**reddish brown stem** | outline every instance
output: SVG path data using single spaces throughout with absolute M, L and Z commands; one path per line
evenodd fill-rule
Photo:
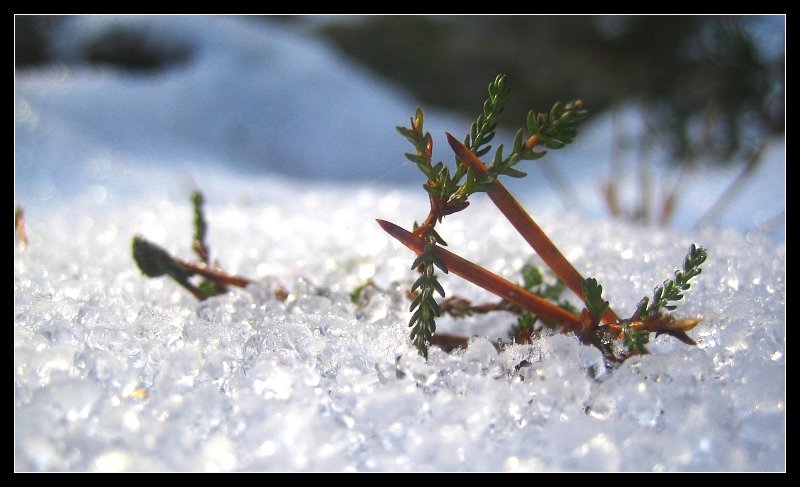
M 584 279 L 581 275 L 563 255 L 556 246 L 517 201 L 499 181 L 495 180 L 492 189 L 487 194 L 501 212 L 535 251 L 572 292 L 584 300 L 582 291 Z M 450 134 L 446 133 L 448 142 L 462 163 L 472 170 L 478 180 L 485 177 L 487 173 L 486 166 L 465 146 Z M 609 307 L 603 317 L 606 322 L 618 322 L 619 318 Z
M 251 280 L 241 276 L 228 274 L 223 271 L 209 267 L 206 263 L 196 263 L 173 257 L 174 260 L 183 267 L 186 271 L 197 274 L 209 279 L 223 282 L 227 284 L 243 288 L 252 283 Z
M 486 314 L 497 311 L 503 311 L 520 312 L 519 308 L 512 304 L 504 300 L 494 303 L 486 303 L 477 305 L 473 305 L 470 301 L 462 298 L 452 296 L 444 299 L 439 305 L 441 314 L 450 314 L 457 317 L 467 314 Z
M 28 245 L 28 239 L 27 234 L 25 228 L 25 222 L 24 211 L 21 206 L 17 206 L 15 210 L 15 227 L 19 240 L 22 249 L 25 249 Z
M 579 317 L 487 270 L 438 246 L 435 249 L 436 254 L 451 272 L 536 315 L 545 321 L 563 325 L 569 330 L 580 329 L 581 321 Z M 378 219 L 377 221 L 385 231 L 418 254 L 422 253 L 424 249 L 424 240 L 417 236 L 390 222 Z
M 431 336 L 431 345 L 437 346 L 448 353 L 455 349 L 459 348 L 466 349 L 468 345 L 469 338 L 463 336 L 438 333 Z

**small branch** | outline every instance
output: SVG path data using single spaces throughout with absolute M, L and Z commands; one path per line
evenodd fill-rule
M 252 283 L 250 279 L 241 276 L 228 274 L 221 270 L 210 267 L 204 263 L 196 263 L 173 257 L 173 259 L 187 271 L 193 274 L 197 274 L 211 280 L 243 288 Z
M 216 287 L 230 285 L 244 288 L 254 281 L 245 277 L 229 274 L 221 270 L 213 268 L 204 263 L 190 262 L 171 255 L 165 250 L 141 237 L 137 236 L 133 238 L 133 257 L 141 271 L 149 277 L 159 277 L 165 275 L 169 276 L 195 296 L 199 300 L 206 300 L 210 296 L 188 280 L 195 275 L 199 275 L 207 279 Z M 280 285 L 276 285 L 274 296 L 281 301 L 285 301 L 289 293 Z
M 203 210 L 204 200 L 203 194 L 196 189 L 191 195 L 191 199 L 194 212 L 194 218 L 193 222 L 194 228 L 194 233 L 192 247 L 202 262 L 209 266 L 212 264 L 210 257 L 211 252 L 206 242 L 207 224 Z M 214 279 L 201 284 L 201 287 L 211 285 L 216 294 L 226 293 L 227 287 L 222 281 Z
M 577 329 L 582 325 L 579 317 L 521 288 L 499 276 L 442 248 L 437 246 L 435 250 L 437 256 L 446 266 L 449 271 L 538 316 L 546 321 L 563 325 L 569 330 Z M 425 244 L 422 239 L 394 224 L 383 220 L 376 220 L 384 230 L 419 255 L 423 253 Z
M 496 180 L 493 183 L 493 189 L 488 192 L 490 198 L 519 233 L 570 290 L 583 300 L 582 288 L 584 279 L 576 269 L 569 262 L 524 209 L 500 182 Z M 462 162 L 470 168 L 478 179 L 484 178 L 487 171 L 485 165 L 462 144 L 448 133 L 447 140 Z M 604 315 L 605 320 L 612 322 L 620 321 L 617 315 L 609 308 Z
M 202 193 L 198 191 L 194 191 L 191 196 L 192 203 L 194 211 L 194 224 L 193 249 L 200 259 L 207 264 L 210 264 L 210 252 L 206 242 L 207 225 L 203 211 L 204 199 Z

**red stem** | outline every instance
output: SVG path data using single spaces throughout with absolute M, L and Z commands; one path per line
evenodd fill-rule
M 561 324 L 571 329 L 580 329 L 581 321 L 579 317 L 485 269 L 438 246 L 435 249 L 436 254 L 450 271 L 463 278 L 522 308 L 535 314 L 545 321 Z M 417 236 L 390 222 L 378 219 L 377 221 L 385 231 L 418 254 L 422 253 L 424 249 L 424 240 Z
M 494 188 L 487 193 L 493 202 L 518 232 L 570 290 L 585 301 L 582 290 L 584 279 L 581 275 L 563 255 L 556 246 L 517 201 L 499 181 L 495 180 L 493 184 Z M 450 134 L 446 133 L 448 142 L 462 163 L 472 170 L 479 181 L 487 175 L 486 166 L 465 146 Z M 609 307 L 604 315 L 604 319 L 608 322 L 618 322 L 619 318 Z

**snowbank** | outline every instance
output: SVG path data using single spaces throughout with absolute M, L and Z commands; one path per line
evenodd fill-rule
M 191 46 L 191 61 L 151 78 L 72 66 L 16 76 L 16 201 L 25 206 L 30 245 L 25 251 L 15 244 L 14 312 L 15 470 L 313 471 L 572 470 L 785 470 L 785 245 L 747 224 L 739 229 L 657 230 L 561 210 L 551 196 L 527 202 L 532 214 L 580 271 L 599 280 L 614 308 L 627 311 L 672 273 L 694 241 L 709 248 L 709 260 L 678 311 L 681 316 L 703 315 L 706 320 L 690 333 L 699 344 L 691 348 L 666 335 L 651 341 L 651 355 L 630 359 L 614 372 L 604 369 L 599 352 L 566 335 L 549 336 L 530 346 L 512 345 L 499 354 L 488 340 L 505 337 L 513 317 L 504 313 L 440 322 L 440 330 L 476 336 L 468 350 L 449 354 L 434 349 L 426 363 L 407 341 L 408 303 L 402 293 L 414 279 L 410 252 L 382 232 L 373 219 L 384 218 L 405 226 L 425 215 L 427 201 L 421 190 L 390 185 L 417 174 L 401 162 L 406 143 L 392 130 L 412 113 L 415 103 L 353 68 L 322 44 L 273 25 L 266 29 L 233 18 L 86 18 L 64 28 L 64 58 L 113 23 L 146 26 L 155 38 Z M 209 245 L 224 269 L 256 279 L 256 284 L 200 303 L 168 279 L 145 279 L 131 259 L 131 238 L 138 234 L 190 259 L 191 213 L 187 195 L 195 184 L 208 194 Z M 484 198 L 477 197 L 466 213 L 446 219 L 440 230 L 454 251 L 514 280 L 525 261 L 540 262 Z M 451 275 L 442 280 L 448 294 L 484 301 L 494 298 Z M 452 117 L 425 110 L 436 138 L 466 125 Z M 365 307 L 354 307 L 347 294 L 369 277 L 379 285 Z M 783 179 L 780 151 L 765 164 L 764 185 Z M 281 303 L 271 294 L 276 283 L 288 287 L 291 298 Z M 585 131 L 590 142 L 608 139 L 599 125 Z M 743 204 L 765 200 L 763 185 Z M 777 196 L 762 211 L 782 207 Z M 727 184 L 713 180 L 706 194 Z M 562 158 L 566 168 L 582 159 Z M 596 189 L 580 186 L 581 197 Z
M 434 349 L 427 364 L 407 341 L 408 304 L 403 292 L 413 281 L 410 252 L 391 241 L 374 222 L 375 216 L 408 222 L 404 202 L 420 193 L 353 191 L 344 199 L 339 190 L 322 188 L 292 204 L 281 198 L 265 205 L 209 207 L 210 244 L 225 268 L 259 279 L 257 285 L 200 303 L 168 279 L 147 279 L 134 267 L 129 242 L 137 232 L 188 258 L 192 208 L 187 204 L 135 202 L 122 209 L 60 212 L 29 220 L 31 247 L 15 253 L 15 467 L 19 470 L 750 470 L 785 469 L 785 250 L 760 237 L 729 232 L 688 235 L 545 214 L 541 224 L 587 274 L 598 277 L 615 308 L 629 311 L 679 264 L 691 241 L 707 245 L 711 257 L 678 313 L 684 316 L 702 314 L 706 320 L 691 333 L 700 346 L 691 348 L 666 335 L 651 343 L 652 355 L 628 360 L 617 371 L 606 372 L 599 352 L 567 336 L 550 336 L 531 346 L 512 346 L 498 354 L 487 339 L 504 338 L 514 317 L 504 314 L 441 322 L 441 330 L 479 335 L 467 351 L 448 355 Z M 531 253 L 489 206 L 469 210 L 479 230 L 467 228 L 462 218 L 445 223 L 442 232 L 457 252 L 511 277 Z M 369 276 L 385 289 L 357 310 L 347 293 Z M 490 302 L 494 298 L 452 276 L 443 280 L 447 293 Z M 292 290 L 287 304 L 276 300 L 270 292 L 277 281 Z

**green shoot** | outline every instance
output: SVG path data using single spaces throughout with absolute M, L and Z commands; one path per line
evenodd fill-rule
M 567 289 L 565 284 L 557 277 L 555 283 L 551 284 L 545 283 L 543 275 L 540 269 L 529 263 L 524 265 L 520 272 L 523 278 L 523 283 L 519 286 L 537 295 L 554 302 L 560 307 L 566 310 L 577 314 L 579 311 L 567 300 L 561 297 L 564 291 Z
M 630 354 L 645 354 L 649 353 L 645 346 L 649 341 L 649 331 L 645 329 L 638 330 L 627 324 L 623 324 L 622 328 L 624 335 L 625 346 Z
M 211 265 L 208 261 L 209 252 L 205 240 L 207 225 L 202 211 L 203 197 L 199 192 L 193 192 L 192 197 L 194 212 L 194 234 L 192 247 L 201 258 L 201 262 L 191 262 L 171 255 L 164 249 L 140 236 L 134 236 L 132 244 L 132 252 L 134 260 L 141 271 L 147 276 L 153 278 L 166 275 L 170 277 L 200 300 L 222 293 L 230 286 L 247 287 L 252 281 L 245 277 L 229 274 Z M 281 286 L 276 284 L 274 292 L 275 297 L 283 302 L 287 299 L 289 293 Z M 194 285 L 190 279 L 199 275 L 202 279 L 199 285 Z
M 211 265 L 210 258 L 210 251 L 206 241 L 207 228 L 208 228 L 203 208 L 204 202 L 204 197 L 200 191 L 194 191 L 191 196 L 194 216 L 193 222 L 194 232 L 192 247 L 195 252 L 201 260 L 207 265 Z M 226 292 L 227 288 L 222 282 L 203 279 L 197 287 L 208 296 L 214 296 Z
M 429 214 L 422 224 L 414 226 L 414 234 L 425 241 L 425 252 L 419 256 L 412 267 L 420 271 L 423 275 L 414 285 L 413 290 L 420 289 L 410 308 L 415 311 L 410 322 L 412 339 L 422 355 L 427 356 L 427 347 L 435 330 L 435 319 L 439 314 L 439 308 L 434 297 L 435 291 L 444 297 L 444 292 L 436 277 L 434 267 L 439 267 L 434 250 L 436 244 L 447 245 L 433 228 L 446 216 L 464 210 L 469 204 L 468 198 L 474 193 L 489 191 L 499 175 L 523 178 L 526 174 L 513 167 L 521 160 L 539 159 L 546 152 L 533 152 L 534 147 L 540 139 L 546 147 L 553 149 L 561 148 L 573 140 L 578 122 L 586 117 L 587 113 L 579 100 L 565 104 L 555 104 L 547 114 L 530 111 L 527 127 L 517 130 L 510 155 L 503 157 L 503 144 L 497 147 L 492 164 L 488 167 L 486 176 L 479 177 L 456 156 L 454 172 L 442 162 L 431 163 L 433 141 L 430 134 L 424 131 L 424 114 L 418 106 L 409 127 L 397 127 L 398 132 L 412 144 L 414 152 L 405 154 L 406 158 L 415 164 L 426 179 L 423 187 L 428 194 L 430 205 Z M 471 126 L 470 130 L 464 139 L 464 145 L 477 157 L 487 154 L 493 148 L 489 144 L 494 138 L 498 120 L 510 91 L 504 75 L 498 75 L 488 86 L 488 99 L 484 102 L 482 112 Z
M 194 215 L 193 224 L 194 226 L 193 249 L 203 262 L 209 264 L 209 251 L 206 243 L 207 225 L 203 209 L 204 201 L 204 197 L 200 191 L 194 191 L 191 196 Z
M 652 301 L 648 307 L 646 298 L 643 299 L 638 308 L 636 318 L 642 320 L 655 317 L 659 313 L 661 309 L 674 310 L 676 306 L 667 303 L 676 302 L 683 298 L 683 293 L 691 288 L 689 281 L 701 273 L 700 265 L 705 262 L 707 255 L 707 249 L 692 244 L 689 252 L 684 259 L 683 270 L 675 270 L 675 279 L 665 280 L 663 285 L 655 288 Z
M 602 293 L 603 289 L 594 278 L 587 278 L 584 281 L 583 295 L 584 293 L 586 307 L 590 320 L 590 326 L 593 328 L 597 326 L 606 310 L 609 306 L 609 302 L 602 299 Z
M 418 269 L 422 274 L 412 286 L 411 291 L 420 290 L 410 307 L 409 311 L 413 312 L 409 325 L 412 329 L 410 337 L 421 354 L 427 359 L 428 348 L 436 328 L 435 318 L 440 315 L 439 306 L 433 296 L 435 290 L 441 297 L 445 297 L 445 292 L 434 275 L 434 266 L 445 272 L 449 271 L 436 255 L 434 249 L 436 241 L 435 236 L 427 235 L 425 241 L 425 250 L 417 258 L 412 265 L 412 269 Z

